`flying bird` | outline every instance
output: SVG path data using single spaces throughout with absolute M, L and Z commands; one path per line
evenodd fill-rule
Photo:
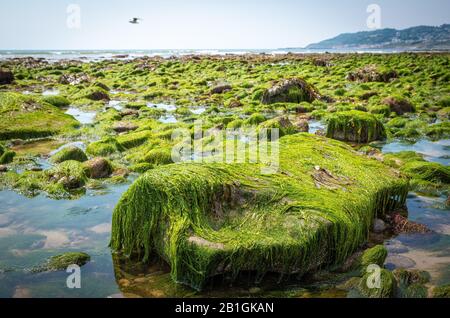
M 134 17 L 135 18 L 132 18 L 129 22 L 129 23 L 134 24 L 139 24 L 139 21 L 143 20 L 142 19 Z

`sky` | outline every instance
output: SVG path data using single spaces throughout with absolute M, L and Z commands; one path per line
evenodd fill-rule
M 59 50 L 90 49 L 260 49 L 301 47 L 333 37 L 341 33 L 369 30 L 367 20 L 370 14 L 366 11 L 369 4 L 378 4 L 381 10 L 381 28 L 391 27 L 401 29 L 418 25 L 440 25 L 449 22 L 450 0 L 271 0 L 0 0 L 0 50 L 53 49 Z M 133 16 L 144 19 L 138 24 L 127 23 Z M 71 10 L 73 3 L 79 10 Z

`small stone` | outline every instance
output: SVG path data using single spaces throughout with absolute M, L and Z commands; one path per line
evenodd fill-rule
M 384 221 L 380 219 L 375 219 L 373 227 L 373 231 L 376 233 L 381 233 L 385 231 L 387 227 Z
M 7 172 L 8 170 L 7 166 L 5 165 L 0 165 L 0 172 Z

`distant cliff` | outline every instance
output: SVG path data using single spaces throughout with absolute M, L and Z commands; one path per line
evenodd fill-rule
M 439 27 L 427 26 L 418 26 L 402 30 L 390 29 L 389 28 L 362 32 L 341 34 L 334 38 L 310 45 L 305 48 L 310 49 L 397 49 L 420 50 L 450 50 L 450 24 L 445 24 Z

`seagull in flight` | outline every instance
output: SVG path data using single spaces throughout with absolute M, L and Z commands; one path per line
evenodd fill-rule
M 139 24 L 139 21 L 143 20 L 142 19 L 134 17 L 135 18 L 132 18 L 129 22 L 129 23 L 134 24 Z

